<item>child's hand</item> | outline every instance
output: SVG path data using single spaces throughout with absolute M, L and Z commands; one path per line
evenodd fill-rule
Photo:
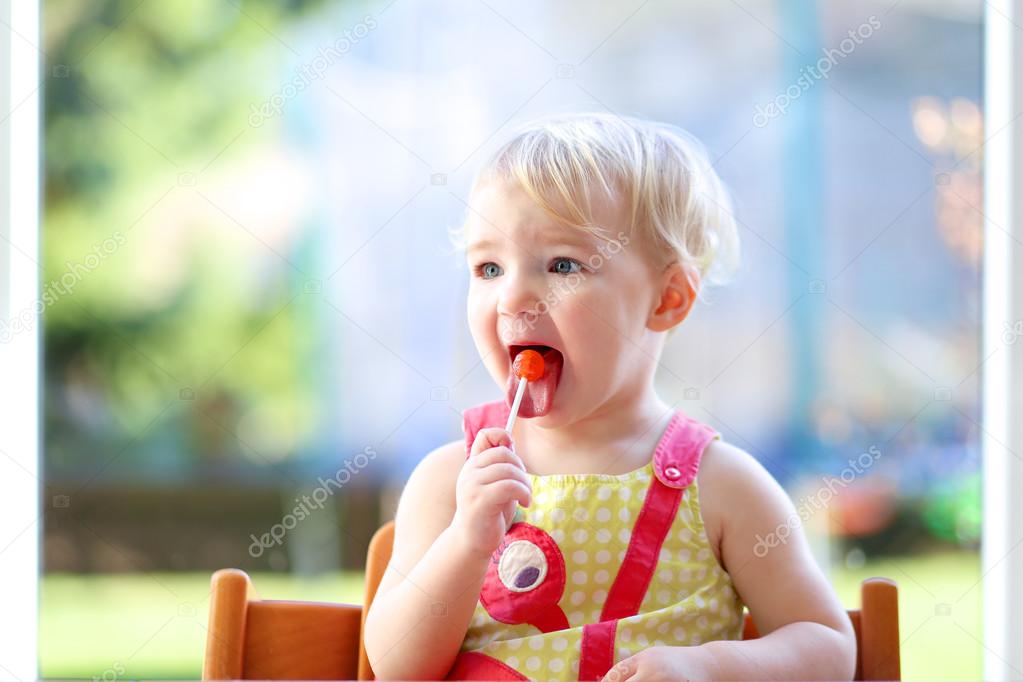
M 517 502 L 529 507 L 532 492 L 523 462 L 510 448 L 511 442 L 510 434 L 502 428 L 484 428 L 477 433 L 469 456 L 459 473 L 456 483 L 456 508 L 451 525 L 459 531 L 458 535 L 465 541 L 472 552 L 488 557 L 497 549 L 514 517 Z
M 712 655 L 705 649 L 699 646 L 652 646 L 620 661 L 606 673 L 600 682 L 641 682 L 647 680 L 684 680 L 688 682 L 699 682 L 716 679 L 716 664 Z

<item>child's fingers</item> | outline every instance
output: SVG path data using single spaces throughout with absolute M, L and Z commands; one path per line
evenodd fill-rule
M 471 460 L 477 468 L 484 468 L 500 462 L 509 462 L 514 464 L 525 471 L 525 466 L 521 459 L 515 452 L 504 446 L 499 446 L 484 451 Z
M 510 434 L 504 428 L 490 427 L 478 431 L 470 451 L 470 456 L 474 456 L 488 449 L 500 446 L 512 447 L 512 442 Z
M 494 495 L 498 499 L 492 500 L 497 504 L 504 504 L 511 500 L 515 500 L 524 507 L 528 507 L 531 501 L 531 491 L 526 483 L 515 479 L 503 479 L 492 483 L 487 484 L 484 488 L 490 494 Z
M 625 682 L 635 677 L 637 672 L 637 666 L 638 660 L 636 656 L 632 656 L 621 661 L 609 670 L 607 674 L 601 679 L 601 682 Z
M 505 506 L 502 510 L 502 514 L 504 519 L 506 528 L 510 527 L 514 522 L 516 511 L 518 505 L 515 501 L 511 501 L 505 505 Z
M 529 488 L 530 484 L 525 472 L 514 464 L 507 462 L 498 462 L 479 470 L 475 477 L 478 484 L 483 485 L 505 479 L 513 479 L 521 481 Z

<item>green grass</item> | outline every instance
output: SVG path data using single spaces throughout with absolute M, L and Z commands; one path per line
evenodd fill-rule
M 201 671 L 209 593 L 209 574 L 176 574 L 83 576 L 62 574 L 47 575 L 42 582 L 40 648 L 42 677 L 49 678 L 151 679 L 156 678 L 198 679 Z M 963 552 L 873 561 L 856 570 L 840 568 L 831 579 L 845 606 L 858 606 L 861 579 L 880 574 L 899 583 L 903 680 L 957 680 L 981 678 L 981 594 L 979 560 L 976 554 Z M 363 574 L 347 573 L 306 579 L 276 574 L 255 574 L 253 580 L 263 598 L 361 602 Z
M 205 640 L 211 575 L 204 573 L 178 573 L 174 574 L 130 574 L 91 576 L 52 574 L 45 576 L 41 586 L 40 671 L 43 678 L 153 679 L 158 678 L 199 679 Z M 357 572 L 305 579 L 278 574 L 252 574 L 253 581 L 261 598 L 310 600 L 362 603 L 363 575 Z
M 949 552 L 908 558 L 879 559 L 854 570 L 844 568 L 832 575 L 832 582 L 841 600 L 847 607 L 859 605 L 860 580 L 880 575 L 898 582 L 899 593 L 901 656 L 903 680 L 973 680 L 982 678 L 982 586 L 980 582 L 980 562 L 978 554 L 969 552 Z

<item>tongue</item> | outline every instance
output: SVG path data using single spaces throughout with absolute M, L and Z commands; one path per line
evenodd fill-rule
M 540 379 L 527 383 L 518 413 L 519 417 L 527 418 L 544 416 L 550 411 L 563 367 L 563 357 L 560 351 L 550 348 L 542 352 L 544 363 L 544 373 Z M 512 406 L 519 382 L 519 378 L 510 370 L 506 393 L 507 405 Z

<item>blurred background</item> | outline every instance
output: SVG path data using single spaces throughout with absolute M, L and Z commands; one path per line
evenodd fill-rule
M 40 639 L 43 677 L 199 678 L 211 571 L 229 565 L 252 572 L 263 597 L 360 602 L 364 552 L 372 531 L 391 517 L 406 476 L 427 451 L 460 435 L 460 410 L 501 395 L 477 357 L 465 320 L 466 266 L 445 232 L 462 220 L 471 174 L 518 122 L 557 111 L 608 111 L 669 121 L 699 136 L 734 195 L 743 249 L 743 267 L 730 285 L 709 292 L 666 348 L 657 381 L 662 396 L 758 458 L 793 496 L 822 565 L 848 608 L 859 606 L 859 580 L 879 574 L 899 582 L 905 680 L 980 678 L 980 334 L 982 1 L 950 0 L 565 3 L 473 1 L 414 2 L 45 0 L 43 22 L 45 165 L 43 256 L 45 387 L 44 571 Z M 1006 327 L 1002 342 L 1012 346 L 1023 330 Z

